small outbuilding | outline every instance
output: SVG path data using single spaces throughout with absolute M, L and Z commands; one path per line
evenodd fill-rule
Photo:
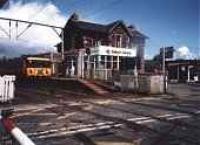
M 168 75 L 168 80 L 172 82 L 195 82 L 199 81 L 200 77 L 200 60 L 174 60 L 172 61 L 168 61 L 166 62 Z

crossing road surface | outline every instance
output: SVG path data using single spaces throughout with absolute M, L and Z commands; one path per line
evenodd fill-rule
M 52 86 L 45 82 L 39 83 L 33 83 L 28 82 L 24 83 L 18 83 L 16 90 L 16 99 L 14 103 L 15 111 L 13 116 L 16 120 L 17 124 L 34 140 L 37 145 L 64 145 L 68 144 L 75 145 L 149 145 L 200 145 L 200 126 L 199 122 L 200 110 L 200 97 L 197 95 L 200 94 L 200 86 L 196 85 L 192 85 L 176 84 L 170 85 L 170 95 L 145 96 L 141 96 L 125 93 L 113 92 L 106 96 L 99 96 L 87 91 L 74 83 L 69 83 L 75 85 L 71 88 L 66 88 L 59 84 Z M 182 97 L 183 91 L 184 91 L 188 94 Z

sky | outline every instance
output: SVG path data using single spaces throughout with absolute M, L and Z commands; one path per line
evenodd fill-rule
M 158 52 L 161 47 L 170 46 L 174 46 L 181 55 L 189 55 L 192 57 L 200 56 L 200 4 L 199 0 L 105 0 L 107 1 L 99 0 L 12 0 L 11 6 L 0 10 L 0 16 L 13 17 L 17 19 L 21 19 L 33 21 L 38 21 L 43 23 L 47 23 L 60 26 L 64 26 L 70 14 L 76 12 L 80 14 L 81 19 L 94 22 L 106 24 L 110 23 L 116 20 L 123 20 L 127 25 L 131 24 L 137 26 L 135 27 L 150 38 L 146 40 L 145 55 L 147 58 L 151 58 Z M 37 40 L 33 43 L 41 43 L 41 41 L 46 42 L 45 47 L 51 46 L 60 41 L 52 31 L 42 28 L 34 28 L 21 38 L 24 39 L 29 38 L 28 41 Z M 53 37 L 50 38 L 44 38 L 47 34 Z M 37 35 L 41 32 L 41 36 Z M 16 11 L 20 11 L 17 14 Z M 2 25 L 1 20 L 0 23 Z

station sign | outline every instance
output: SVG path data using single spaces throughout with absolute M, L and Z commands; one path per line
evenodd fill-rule
M 136 49 L 134 48 L 119 48 L 108 46 L 97 46 L 99 47 L 92 48 L 90 49 L 91 55 L 99 55 L 114 56 L 129 57 L 135 57 L 136 55 Z

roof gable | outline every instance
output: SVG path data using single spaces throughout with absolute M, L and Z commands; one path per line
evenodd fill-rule
M 111 33 L 116 27 L 120 26 L 126 31 L 129 36 L 132 36 L 131 32 L 129 30 L 126 25 L 125 25 L 123 21 L 119 20 L 120 21 L 116 21 L 107 25 L 108 29 L 108 32 Z

